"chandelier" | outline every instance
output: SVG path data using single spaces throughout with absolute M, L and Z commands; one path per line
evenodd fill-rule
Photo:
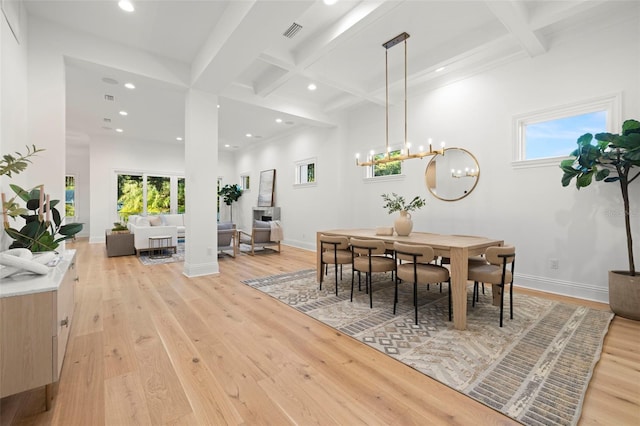
M 359 154 L 356 154 L 356 165 L 361 166 L 371 166 L 385 163 L 432 156 L 437 154 L 444 155 L 445 149 L 445 142 L 441 142 L 440 149 L 433 149 L 432 139 L 428 139 L 428 151 L 423 146 L 419 146 L 416 152 L 411 153 L 411 145 L 407 139 L 407 39 L 410 37 L 408 33 L 404 32 L 381 45 L 385 48 L 385 96 L 386 118 L 386 149 L 384 154 L 380 157 L 376 159 L 376 152 L 371 150 L 365 161 L 360 161 Z M 389 143 L 389 94 L 388 49 L 404 41 L 404 142 L 399 154 L 392 152 Z

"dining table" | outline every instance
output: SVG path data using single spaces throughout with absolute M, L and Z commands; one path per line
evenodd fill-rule
M 439 234 L 424 232 L 411 232 L 408 236 L 388 235 L 378 235 L 375 229 L 363 228 L 359 229 L 338 229 L 317 231 L 317 279 L 319 283 L 322 273 L 321 255 L 322 251 L 320 240 L 321 235 L 345 236 L 351 238 L 375 239 L 384 241 L 389 250 L 393 250 L 393 242 L 399 242 L 413 244 L 427 245 L 432 247 L 436 256 L 448 257 L 450 261 L 450 272 L 454 329 L 461 330 L 466 330 L 467 302 L 468 263 L 469 257 L 483 254 L 488 247 L 504 245 L 504 241 L 480 236 Z

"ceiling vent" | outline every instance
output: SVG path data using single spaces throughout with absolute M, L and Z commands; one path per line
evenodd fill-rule
M 286 37 L 292 39 L 302 28 L 302 26 L 294 22 L 283 34 Z
M 111 123 L 111 119 L 109 118 L 103 118 L 103 122 L 107 123 Z
M 113 95 L 105 94 L 104 97 L 105 100 L 108 101 L 114 101 L 114 99 L 115 99 Z

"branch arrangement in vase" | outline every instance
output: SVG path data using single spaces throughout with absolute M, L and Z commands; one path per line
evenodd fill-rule
M 386 203 L 382 206 L 387 209 L 389 214 L 393 213 L 397 211 L 413 211 L 417 210 L 421 208 L 426 204 L 426 200 L 418 196 L 414 197 L 411 201 L 407 203 L 404 197 L 399 195 L 395 193 L 391 193 L 391 195 L 387 194 L 382 194 L 381 196 Z

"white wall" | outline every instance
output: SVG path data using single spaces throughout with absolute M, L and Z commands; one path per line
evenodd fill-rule
M 27 56 L 28 40 L 26 14 L 24 8 L 20 14 L 20 42 L 18 43 L 4 17 L 0 14 L 0 153 L 5 154 L 20 152 L 24 154 L 29 143 L 27 136 Z M 9 183 L 18 185 L 26 189 L 37 185 L 41 183 L 30 177 L 28 171 L 39 165 L 46 164 L 46 156 L 42 154 L 33 159 L 33 164 L 28 167 L 27 172 L 14 176 L 10 179 L 4 176 L 0 179 L 0 191 L 6 194 L 7 200 L 13 197 L 14 193 L 9 187 Z M 13 241 L 2 230 L 0 238 L 0 251 L 6 249 Z M 9 218 L 10 226 L 19 227 L 17 223 Z
M 426 161 L 414 160 L 405 162 L 405 179 L 366 184 L 353 176 L 348 177 L 352 185 L 342 193 L 343 202 L 350 203 L 353 218 L 362 218 L 362 225 L 371 227 L 390 224 L 381 207 L 380 194 L 393 191 L 407 196 L 420 195 L 427 197 L 427 206 L 414 215 L 414 229 L 431 232 L 484 235 L 516 244 L 518 285 L 607 302 L 607 271 L 611 269 L 627 269 L 625 235 L 619 186 L 611 184 L 598 184 L 579 192 L 573 188 L 562 188 L 560 181 L 562 174 L 557 166 L 514 170 L 511 164 L 513 142 L 512 121 L 515 115 L 618 92 L 623 92 L 623 119 L 640 117 L 640 89 L 637 81 L 640 70 L 640 29 L 637 16 L 598 31 L 591 26 L 578 38 L 560 39 L 552 44 L 548 53 L 535 58 L 524 59 L 500 68 L 425 94 L 414 94 L 409 101 L 409 139 L 425 140 L 432 135 L 435 140 L 446 139 L 448 145 L 466 148 L 478 158 L 481 170 L 480 182 L 474 192 L 463 200 L 451 203 L 438 200 L 427 192 L 423 177 Z M 350 121 L 348 141 L 353 141 L 353 151 L 367 152 L 376 133 L 384 132 L 379 123 L 385 113 L 370 107 L 353 115 Z M 634 235 L 640 239 L 640 186 L 634 182 L 631 195 Z M 556 271 L 549 268 L 550 258 L 558 259 L 559 267 Z

